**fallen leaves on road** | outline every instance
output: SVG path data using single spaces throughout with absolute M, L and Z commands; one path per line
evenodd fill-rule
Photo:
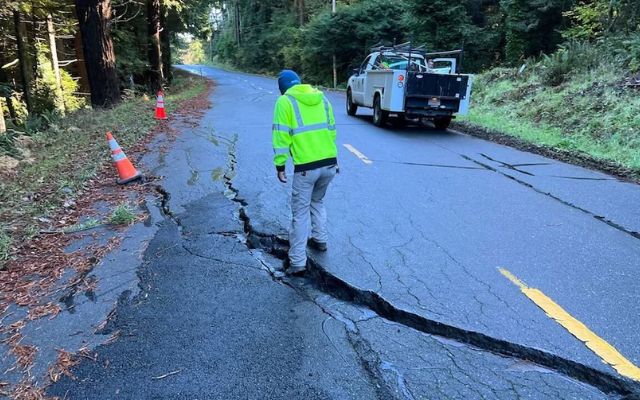
M 75 379 L 75 376 L 71 373 L 71 369 L 79 363 L 79 358 L 72 353 L 66 351 L 62 349 L 57 349 L 58 355 L 56 363 L 49 368 L 49 375 L 51 382 L 58 382 L 60 378 L 64 375 L 72 379 Z
M 47 303 L 47 304 L 30 309 L 28 313 L 28 320 L 34 320 L 49 316 L 49 320 L 54 318 L 61 312 L 61 307 L 57 304 L 51 302 Z
M 18 366 L 25 370 L 29 369 L 33 363 L 37 350 L 36 346 L 26 345 L 17 344 L 11 347 L 11 352 L 16 358 L 16 362 Z
M 29 381 L 23 381 L 16 386 L 10 395 L 13 400 L 45 400 L 44 389 L 36 387 Z

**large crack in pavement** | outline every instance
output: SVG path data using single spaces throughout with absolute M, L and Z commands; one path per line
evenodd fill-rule
M 640 399 L 640 384 L 625 378 L 613 375 L 566 358 L 538 349 L 492 337 L 486 334 L 443 323 L 397 307 L 377 292 L 356 287 L 332 274 L 318 262 L 314 258 L 311 253 L 308 263 L 308 272 L 305 278 L 317 290 L 353 305 L 362 306 L 372 311 L 380 317 L 427 334 L 453 341 L 495 354 L 534 364 L 595 387 L 607 394 L 620 396 L 624 399 Z M 226 189 L 226 197 L 239 205 L 239 216 L 244 229 L 243 243 L 251 250 L 260 250 L 281 260 L 287 257 L 287 241 L 284 237 L 269 233 L 256 231 L 246 210 L 248 203 L 233 184 L 233 180 L 236 174 L 237 162 L 235 151 L 237 136 L 228 143 L 228 167 L 223 179 Z M 286 278 L 280 270 L 261 261 L 274 281 L 288 286 L 299 292 L 303 289 L 293 283 L 297 278 Z M 640 234 L 627 231 L 623 228 L 600 218 L 581 208 L 571 204 L 567 204 L 609 224 L 639 239 Z M 466 156 L 460 155 L 464 158 L 494 172 L 500 172 L 485 164 Z M 370 370 L 370 361 L 363 357 L 365 369 Z M 502 174 L 536 190 L 532 186 L 508 175 Z M 567 203 L 550 194 L 541 192 L 562 202 Z M 371 372 L 373 380 L 379 378 L 375 373 Z M 361 345 L 354 341 L 354 349 Z M 312 302 L 317 302 L 306 295 Z

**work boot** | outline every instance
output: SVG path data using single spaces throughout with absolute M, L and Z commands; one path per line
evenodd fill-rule
M 306 271 L 306 265 L 301 266 L 297 266 L 291 265 L 290 259 L 287 257 L 284 262 L 285 272 L 288 276 L 289 275 L 295 276 L 304 274 Z
M 310 248 L 323 252 L 327 251 L 328 247 L 326 242 L 320 242 L 313 238 L 310 238 L 307 243 Z

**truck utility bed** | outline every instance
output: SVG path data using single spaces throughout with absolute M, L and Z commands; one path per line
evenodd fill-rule
M 435 96 L 454 99 L 462 100 L 466 98 L 466 89 L 469 76 L 463 75 L 447 75 L 431 73 L 413 72 L 409 72 L 407 81 L 406 94 L 407 97 L 431 97 Z
M 431 73 L 415 72 L 409 72 L 405 92 L 405 109 L 407 114 L 425 116 L 436 115 L 438 111 L 458 112 L 461 101 L 465 100 L 467 95 L 467 86 L 469 77 L 465 75 L 447 75 Z

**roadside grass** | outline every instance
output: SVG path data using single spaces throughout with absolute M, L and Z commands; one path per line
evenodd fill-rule
M 130 225 L 136 221 L 137 216 L 134 210 L 128 203 L 124 202 L 119 204 L 113 211 L 109 219 L 109 223 L 113 225 Z
M 5 262 L 9 260 L 11 252 L 12 239 L 4 230 L 0 230 L 0 265 Z
M 459 118 L 463 125 L 468 124 L 519 138 L 530 143 L 587 155 L 595 159 L 614 163 L 631 170 L 635 175 L 640 174 L 640 98 L 640 91 L 623 86 L 624 72 L 610 64 L 603 64 L 587 72 L 573 74 L 557 87 L 545 85 L 542 78 L 544 70 L 534 68 L 531 72 L 519 75 L 515 69 L 498 68 L 479 75 L 474 86 L 470 114 Z
M 54 122 L 46 129 L 31 135 L 31 161 L 21 163 L 14 172 L 2 177 L 0 184 L 0 221 L 2 229 L 0 235 L 0 269 L 6 256 L 7 243 L 18 243 L 31 237 L 39 231 L 39 222 L 51 218 L 67 199 L 74 198 L 96 178 L 100 170 L 110 159 L 105 133 L 111 131 L 125 151 L 146 136 L 158 123 L 154 118 L 155 99 L 146 99 L 142 95 L 125 100 L 113 109 L 101 110 L 83 109 Z M 182 71 L 175 71 L 173 84 L 166 92 L 168 113 L 175 112 L 180 102 L 198 96 L 207 90 L 207 81 Z

